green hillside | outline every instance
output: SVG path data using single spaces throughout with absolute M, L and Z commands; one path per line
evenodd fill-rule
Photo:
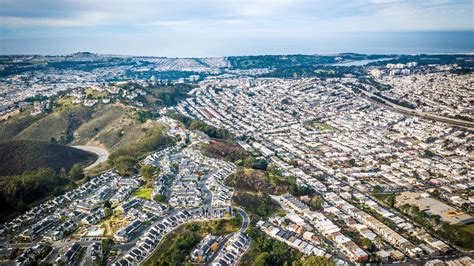
M 0 122 L 0 141 L 5 140 L 12 140 L 15 136 L 28 127 L 45 116 L 44 114 L 39 115 L 35 116 L 31 116 L 28 112 L 23 112 L 18 115 L 12 117 L 5 121 Z
M 98 105 L 94 107 L 87 107 L 80 105 L 72 105 L 65 107 L 61 107 L 50 113 L 43 114 L 36 116 L 32 116 L 26 111 L 5 121 L 0 122 L 0 141 L 6 141 L 14 139 L 22 140 L 29 139 L 45 141 L 49 142 L 53 139 L 58 143 L 63 144 L 100 146 L 112 151 L 131 145 L 135 143 L 146 135 L 148 131 L 162 127 L 158 122 L 150 120 L 146 122 L 140 121 L 138 113 L 133 107 L 117 104 L 115 105 Z
M 91 118 L 91 117 L 95 108 L 76 105 L 75 106 L 65 107 L 55 111 L 36 121 L 17 134 L 15 138 L 20 139 L 32 139 L 49 141 L 52 138 L 56 139 L 58 142 L 66 144 L 72 140 L 72 135 L 75 129 L 79 127 L 83 123 Z
M 26 171 L 36 170 L 40 168 L 50 168 L 56 171 L 60 171 L 61 168 L 65 168 L 67 171 L 76 163 L 86 164 L 95 160 L 95 155 L 81 150 L 66 146 L 57 144 L 52 144 L 48 142 L 32 140 L 14 140 L 10 141 L 4 141 L 0 142 L 0 176 L 11 175 L 18 175 Z

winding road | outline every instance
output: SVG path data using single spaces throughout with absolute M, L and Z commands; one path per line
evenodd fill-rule
M 107 161 L 108 157 L 109 157 L 109 153 L 107 150 L 97 146 L 72 146 L 72 147 L 96 154 L 98 157 L 96 161 L 90 165 L 83 169 L 87 171 L 106 161 Z

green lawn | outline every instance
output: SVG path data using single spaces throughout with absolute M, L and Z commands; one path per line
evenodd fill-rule
M 151 194 L 153 190 L 152 188 L 140 188 L 139 190 L 135 191 L 132 195 L 132 196 L 137 197 L 143 198 L 144 199 L 151 200 Z
M 323 123 L 319 125 L 318 128 L 320 131 L 330 131 L 332 128 L 330 125 Z
M 466 231 L 473 233 L 474 233 L 474 223 L 472 224 L 466 225 L 463 229 Z

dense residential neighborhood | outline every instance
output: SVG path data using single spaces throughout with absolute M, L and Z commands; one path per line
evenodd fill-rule
M 47 135 L 37 140 L 51 144 L 76 147 L 80 143 L 111 151 L 95 171 L 80 172 L 76 179 L 72 167 L 56 171 L 65 185 L 28 202 L 22 202 L 0 223 L 0 263 L 7 265 L 160 265 L 164 264 L 225 265 L 287 265 L 321 260 L 324 265 L 394 264 L 425 265 L 473 265 L 474 234 L 473 108 L 472 73 L 458 73 L 471 57 L 462 62 L 438 65 L 423 63 L 421 56 L 393 62 L 393 58 L 378 57 L 365 66 L 348 66 L 348 72 L 341 71 L 340 65 L 353 63 L 354 55 L 310 57 L 296 56 L 291 60 L 321 60 L 313 72 L 325 75 L 300 75 L 300 64 L 288 75 L 276 66 L 288 57 L 181 58 L 133 57 L 78 53 L 65 57 L 15 56 L 3 68 L 18 71 L 0 78 L 0 133 L 8 132 L 10 123 L 23 128 L 4 138 L 23 138 L 22 132 L 42 127 L 43 119 L 64 115 L 68 123 L 57 131 L 61 137 Z M 39 70 L 17 70 L 15 61 L 27 65 L 42 59 L 45 65 L 35 65 Z M 74 69 L 45 66 L 76 61 Z M 86 68 L 91 64 L 105 64 L 101 67 Z M 53 127 L 60 122 L 54 120 L 46 125 Z M 70 108 L 81 110 L 76 113 L 68 113 Z

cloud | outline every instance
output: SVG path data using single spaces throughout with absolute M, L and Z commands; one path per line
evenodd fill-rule
M 221 48 L 225 46 L 239 48 L 236 46 L 251 47 L 258 44 L 282 48 L 286 45 L 309 45 L 318 40 L 319 36 L 332 36 L 334 40 L 346 34 L 365 32 L 436 31 L 473 30 L 472 13 L 472 2 L 468 0 L 429 0 L 423 1 L 401 0 L 202 0 L 26 0 L 0 0 L 0 43 L 4 40 L 16 40 L 49 38 L 54 39 L 81 39 L 77 43 L 86 43 L 86 39 L 93 40 L 81 50 L 87 50 L 94 45 L 99 38 L 106 37 L 103 46 L 126 45 L 129 50 L 139 42 L 159 43 L 160 51 L 166 51 L 179 48 L 200 52 L 194 46 L 203 45 L 202 51 Z M 2 54 L 6 48 L 0 46 Z M 169 48 L 164 45 L 174 46 Z

